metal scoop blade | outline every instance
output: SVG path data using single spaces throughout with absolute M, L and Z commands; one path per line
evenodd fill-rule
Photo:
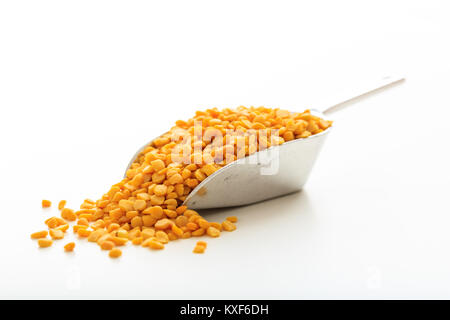
M 332 131 L 331 127 L 322 132 L 304 139 L 296 139 L 255 153 L 245 158 L 239 159 L 225 166 L 206 178 L 194 189 L 190 193 L 183 204 L 192 209 L 201 209 L 227 207 L 246 205 L 288 194 L 301 190 L 306 182 L 328 134 Z M 350 98 L 344 99 L 340 102 L 326 108 L 321 112 L 312 108 L 311 112 L 318 117 L 325 118 L 325 115 L 338 111 L 347 104 L 356 101 L 362 97 L 403 81 L 403 77 L 386 77 L 374 84 L 370 84 L 358 92 L 354 92 Z M 140 149 L 131 160 L 127 168 L 128 169 L 140 153 L 150 142 Z

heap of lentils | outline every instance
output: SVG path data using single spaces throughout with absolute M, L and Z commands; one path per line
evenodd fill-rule
M 225 165 L 264 149 L 296 139 L 304 139 L 322 132 L 331 126 L 332 122 L 317 117 L 308 110 L 298 113 L 262 107 L 241 107 L 219 110 L 215 108 L 196 112 L 194 117 L 186 121 L 178 120 L 172 128 L 145 147 L 128 169 L 125 178 L 113 186 L 97 201 L 86 199 L 77 211 L 66 207 L 66 200 L 59 201 L 60 217 L 51 217 L 44 222 L 49 229 L 33 233 L 30 238 L 37 239 L 39 247 L 50 247 L 54 241 L 63 239 L 69 227 L 69 222 L 76 221 L 72 228 L 78 237 L 97 244 L 113 258 L 121 257 L 122 251 L 118 248 L 130 243 L 154 250 L 164 249 L 165 245 L 172 241 L 204 236 L 219 237 L 223 231 L 230 232 L 236 229 L 237 217 L 231 216 L 220 222 L 209 221 L 183 204 L 188 195 L 204 180 Z M 206 241 L 198 241 L 193 249 L 194 253 L 204 253 L 207 246 Z M 69 242 L 63 247 L 66 252 L 74 251 L 75 242 Z M 52 203 L 48 200 L 42 200 L 42 208 L 50 207 Z

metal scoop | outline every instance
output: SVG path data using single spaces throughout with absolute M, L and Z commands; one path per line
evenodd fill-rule
M 296 139 L 255 153 L 247 157 L 239 159 L 221 168 L 205 179 L 189 194 L 183 204 L 192 209 L 201 209 L 227 207 L 246 205 L 288 194 L 301 190 L 308 178 L 326 138 L 333 128 L 331 127 L 320 133 L 303 139 Z M 331 106 L 319 110 L 311 109 L 311 113 L 322 118 L 329 114 L 339 110 L 350 102 L 354 102 L 362 97 L 401 82 L 405 78 L 397 77 L 386 77 L 375 83 L 368 85 L 363 89 L 353 93 L 351 97 Z M 127 170 L 135 160 L 143 149 L 153 141 L 150 141 L 135 154 L 128 165 Z

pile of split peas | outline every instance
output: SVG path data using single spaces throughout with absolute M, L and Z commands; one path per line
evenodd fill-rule
M 212 222 L 182 204 L 191 191 L 208 176 L 227 164 L 263 149 L 295 139 L 302 139 L 320 133 L 331 126 L 332 122 L 313 116 L 309 110 L 299 113 L 293 113 L 285 110 L 260 107 L 240 107 L 232 109 L 197 111 L 194 117 L 186 121 L 179 120 L 169 131 L 152 141 L 140 154 L 128 170 L 124 179 L 111 187 L 109 191 L 96 201 L 86 199 L 77 211 L 66 207 L 66 200 L 59 201 L 60 217 L 51 217 L 44 222 L 49 229 L 32 233 L 31 238 L 37 240 L 40 247 L 50 247 L 53 241 L 63 239 L 69 227 L 69 222 L 76 221 L 72 228 L 79 238 L 86 238 L 90 242 L 95 242 L 113 258 L 120 257 L 122 253 L 119 247 L 129 243 L 156 250 L 162 249 L 170 241 L 202 236 L 219 237 L 222 231 L 232 232 L 236 229 L 237 218 L 233 216 L 222 222 Z M 198 241 L 192 252 L 203 253 L 207 246 L 206 241 Z M 73 251 L 75 247 L 74 241 L 64 245 L 64 251 Z M 42 200 L 42 207 L 50 207 L 52 203 L 48 200 Z

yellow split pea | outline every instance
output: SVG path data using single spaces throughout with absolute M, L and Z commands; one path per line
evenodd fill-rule
M 39 231 L 31 234 L 31 238 L 33 239 L 37 239 L 44 238 L 48 235 L 48 231 L 44 230 L 43 231 Z
M 204 253 L 206 249 L 207 245 L 207 243 L 203 241 L 198 241 L 196 245 L 193 250 L 193 253 Z
M 61 218 L 55 217 L 49 218 L 46 223 L 54 240 L 62 238 L 68 227 L 67 221 L 77 221 L 73 229 L 79 236 L 97 244 L 104 250 L 108 250 L 111 258 L 121 256 L 121 251 L 115 246 L 123 246 L 128 242 L 155 250 L 163 249 L 166 244 L 177 239 L 187 239 L 194 236 L 220 237 L 222 231 L 235 231 L 237 218 L 232 216 L 221 222 L 208 221 L 197 212 L 186 207 L 183 203 L 192 190 L 205 179 L 227 164 L 261 150 L 295 139 L 303 139 L 328 129 L 333 123 L 312 115 L 309 110 L 299 113 L 293 113 L 286 110 L 257 107 L 239 107 L 235 109 L 196 111 L 195 116 L 185 121 L 179 119 L 169 131 L 157 138 L 140 153 L 127 171 L 124 179 L 114 185 L 97 201 L 86 199 L 80 206 L 80 210 L 76 211 L 65 207 L 67 201 L 63 200 L 57 205 L 61 212 Z M 47 233 L 39 232 L 30 237 L 38 239 L 40 246 L 51 246 L 51 240 L 45 239 Z M 204 253 L 206 246 L 205 241 L 199 241 L 194 249 L 194 253 Z M 41 206 L 46 207 L 51 205 L 50 201 L 44 200 Z
M 122 251 L 119 249 L 115 248 L 109 251 L 109 256 L 112 258 L 117 258 L 121 256 L 122 255 Z
M 73 242 L 69 242 L 71 243 L 67 243 L 64 247 L 64 249 L 66 252 L 70 252 L 73 251 L 75 247 L 75 243 Z
M 52 245 L 53 241 L 45 238 L 43 238 L 38 240 L 38 245 L 42 248 L 48 247 Z
M 51 205 L 51 201 L 49 200 L 42 200 L 42 207 L 45 208 L 50 207 Z

